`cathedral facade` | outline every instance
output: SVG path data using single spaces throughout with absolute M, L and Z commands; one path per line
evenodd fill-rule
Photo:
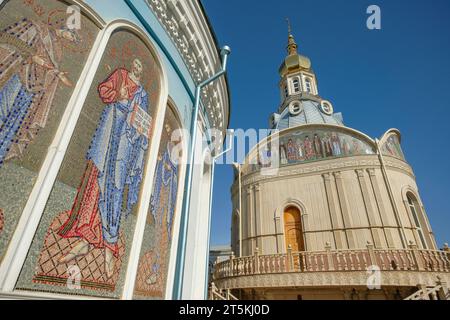
M 401 147 L 401 133 L 395 129 L 390 129 L 378 139 L 374 139 L 361 132 L 344 125 L 342 114 L 335 112 L 333 104 L 320 95 L 317 79 L 309 58 L 299 54 L 295 40 L 290 32 L 287 49 L 288 53 L 279 70 L 280 80 L 279 84 L 281 103 L 277 111 L 270 118 L 271 136 L 259 143 L 248 155 L 244 163 L 235 167 L 235 179 L 231 190 L 233 207 L 231 244 L 234 254 L 226 261 L 216 264 L 213 282 L 221 290 L 230 290 L 235 296 L 245 299 L 406 299 L 418 292 L 431 297 L 445 297 L 450 279 L 450 254 L 447 244 L 441 250 L 437 245 L 421 199 L 413 170 L 407 161 Z
M 0 8 L 0 298 L 18 298 L 195 299 L 205 299 L 208 268 L 207 251 L 210 197 L 198 195 L 210 193 L 211 167 L 205 159 L 210 156 L 210 146 L 204 143 L 208 129 L 215 128 L 226 134 L 229 117 L 229 101 L 227 81 L 223 76 L 196 95 L 197 85 L 223 69 L 224 54 L 220 49 L 200 1 L 160 0 L 117 0 L 110 2 L 94 0 L 1 0 Z M 187 187 L 195 190 L 188 202 L 185 191 L 187 172 L 192 172 L 194 182 Z M 196 162 L 189 166 L 186 161 L 189 154 L 196 155 Z M 195 104 L 199 101 L 199 116 L 195 119 Z

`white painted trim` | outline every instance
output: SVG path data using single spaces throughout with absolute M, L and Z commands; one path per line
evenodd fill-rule
M 0 300 L 75 300 L 90 300 L 94 301 L 99 300 L 116 300 L 112 299 L 97 297 L 92 297 L 77 295 L 70 295 L 47 293 L 46 292 L 28 291 L 17 290 L 9 293 L 0 293 Z
M 170 251 L 166 285 L 165 292 L 165 300 L 171 300 L 172 298 L 174 281 L 175 274 L 177 254 L 178 250 L 179 232 L 181 223 L 181 218 L 183 202 L 184 192 L 184 183 L 186 172 L 186 164 L 188 160 L 188 156 L 187 147 L 190 142 L 187 137 L 183 134 L 182 141 L 183 151 L 182 164 L 180 167 L 179 181 L 178 186 L 177 203 L 175 211 L 175 218 L 172 233 L 173 231 Z M 177 116 L 180 128 L 185 129 L 181 120 L 178 109 L 174 102 L 169 102 L 169 105 L 173 106 L 171 109 Z

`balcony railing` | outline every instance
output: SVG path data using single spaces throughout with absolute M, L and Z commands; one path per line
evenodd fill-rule
M 289 248 L 287 254 L 260 255 L 257 249 L 253 256 L 236 258 L 232 256 L 229 260 L 216 264 L 214 270 L 213 279 L 215 280 L 227 278 L 260 274 L 271 274 L 295 272 L 329 272 L 378 270 L 383 271 L 421 271 L 450 272 L 450 251 L 422 250 L 411 244 L 408 249 L 375 249 L 372 244 L 368 244 L 367 249 L 357 250 L 332 250 L 328 244 L 324 251 L 312 252 L 294 252 Z

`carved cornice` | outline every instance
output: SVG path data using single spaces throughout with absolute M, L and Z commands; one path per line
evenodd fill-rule
M 197 0 L 146 0 L 151 9 L 175 45 L 179 52 L 195 83 L 199 83 L 204 80 L 210 77 L 221 68 L 221 63 L 214 39 L 207 21 Z M 225 79 L 221 79 L 206 87 L 202 93 L 202 100 L 207 110 L 207 115 L 211 127 L 224 131 L 228 125 L 229 103 L 226 83 Z
M 236 277 L 221 279 L 216 279 L 214 282 L 218 288 L 223 289 L 256 288 L 281 288 L 304 287 L 334 287 L 357 286 L 367 286 L 368 276 L 367 272 L 363 271 L 348 271 L 344 272 L 313 272 L 295 273 L 269 274 L 245 276 Z M 435 286 L 439 276 L 442 281 L 450 282 L 450 274 L 443 272 L 398 271 L 383 271 L 381 274 L 381 286 L 397 286 L 416 287 L 418 283 L 430 286 Z
M 337 160 L 320 161 L 313 163 L 296 165 L 285 167 L 281 167 L 276 175 L 261 175 L 257 172 L 247 175 L 243 180 L 243 185 L 247 185 L 257 183 L 261 181 L 272 180 L 277 180 L 281 178 L 292 177 L 304 175 L 319 174 L 317 175 L 324 174 L 324 178 L 327 178 L 326 174 L 337 170 L 352 169 L 357 169 L 363 167 L 372 167 L 379 168 L 380 164 L 377 155 L 371 156 L 357 157 L 337 159 Z
M 331 178 L 330 173 L 331 171 L 338 179 L 339 172 L 346 170 L 357 170 L 358 174 L 363 174 L 360 170 L 366 169 L 370 175 L 375 176 L 375 170 L 381 168 L 381 164 L 377 155 L 372 155 L 370 156 L 360 156 L 337 159 L 332 160 L 320 161 L 304 164 L 293 165 L 280 168 L 276 175 L 262 175 L 258 172 L 254 172 L 245 176 L 243 179 L 242 184 L 245 186 L 265 181 L 270 181 L 305 175 L 315 175 L 313 174 L 323 175 L 324 180 L 328 180 Z M 403 161 L 391 158 L 384 161 L 387 167 L 399 170 L 409 175 L 414 178 L 414 174 L 411 167 Z
M 408 173 L 411 177 L 415 179 L 415 176 L 411 166 L 405 162 L 401 160 L 392 157 L 386 156 L 384 156 L 384 162 L 386 166 L 386 167 L 399 170 Z

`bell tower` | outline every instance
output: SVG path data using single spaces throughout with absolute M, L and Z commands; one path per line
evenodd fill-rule
M 279 69 L 280 80 L 279 84 L 280 96 L 280 104 L 277 113 L 272 114 L 269 121 L 269 127 L 272 129 L 284 129 L 298 125 L 316 123 L 325 123 L 339 125 L 343 125 L 342 114 L 335 114 L 331 102 L 320 98 L 316 75 L 312 68 L 311 60 L 306 56 L 299 54 L 298 45 L 292 31 L 290 22 L 287 18 L 288 26 L 288 33 L 287 56 L 283 61 Z

